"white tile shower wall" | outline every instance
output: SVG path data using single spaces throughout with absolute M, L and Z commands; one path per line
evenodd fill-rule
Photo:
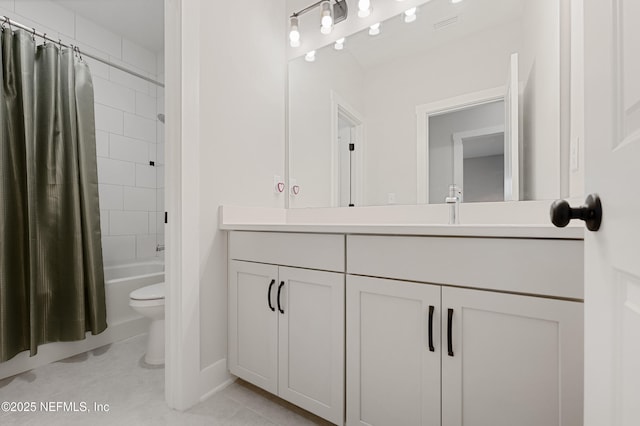
M 157 121 L 157 114 L 164 111 L 164 93 L 153 84 L 89 58 L 85 58 L 92 72 L 95 99 L 96 139 L 104 262 L 108 265 L 156 257 L 156 244 L 164 244 L 164 133 L 163 125 Z M 37 29 L 63 41 L 80 47 L 81 51 L 96 54 L 151 78 L 164 81 L 164 57 L 162 52 L 152 52 L 50 0 L 0 0 L 0 14 Z

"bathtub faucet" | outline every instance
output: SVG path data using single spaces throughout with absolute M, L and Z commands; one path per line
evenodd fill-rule
M 156 248 L 156 252 L 160 252 L 165 250 L 165 245 L 163 244 L 157 244 Z

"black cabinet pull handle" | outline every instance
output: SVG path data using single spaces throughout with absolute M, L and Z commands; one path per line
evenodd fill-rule
M 284 314 L 284 310 L 281 307 L 280 299 L 281 291 L 285 283 L 284 281 L 281 281 L 279 287 L 278 286 L 277 301 L 278 309 L 281 314 Z
M 272 279 L 268 289 L 268 304 L 271 311 L 275 311 L 275 309 L 272 305 L 271 300 L 271 292 L 272 288 L 276 281 L 275 279 Z
M 429 351 L 434 352 L 435 350 L 433 342 L 433 324 L 434 306 L 429 306 L 428 328 L 428 337 Z
M 453 316 L 454 310 L 451 308 L 449 308 L 448 311 L 447 329 L 448 349 L 448 355 L 452 357 L 454 356 L 453 347 L 452 334 L 452 330 Z

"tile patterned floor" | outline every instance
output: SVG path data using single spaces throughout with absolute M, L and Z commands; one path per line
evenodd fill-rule
M 0 411 L 0 425 L 116 425 L 120 426 L 139 425 L 274 425 L 288 426 L 331 425 L 325 421 L 243 381 L 239 380 L 186 412 L 180 412 L 169 409 L 164 401 L 164 369 L 145 365 L 143 361 L 146 339 L 146 335 L 141 335 L 11 377 L 0 381 L 0 402 L 28 403 L 35 402 L 38 409 L 34 412 L 21 413 Z M 61 407 L 58 412 L 41 410 L 42 402 L 55 409 L 57 402 L 74 404 L 77 410 L 83 410 L 82 402 L 91 412 L 65 412 Z M 109 405 L 109 412 L 94 412 L 94 403 Z

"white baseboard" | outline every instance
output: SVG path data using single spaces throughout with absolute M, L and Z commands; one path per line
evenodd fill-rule
M 149 324 L 149 320 L 143 317 L 139 317 L 130 320 L 121 322 L 113 325 L 109 325 L 103 333 L 96 335 L 88 335 L 84 340 L 72 342 L 58 342 L 45 344 L 38 347 L 38 354 L 33 357 L 29 357 L 29 351 L 21 352 L 11 359 L 0 364 L 0 379 L 12 376 L 51 363 L 98 348 L 99 347 L 135 336 L 144 333 L 148 332 Z
M 215 393 L 220 391 L 228 386 L 235 381 L 236 378 L 230 374 L 227 368 L 227 361 L 226 358 L 220 360 L 200 371 L 200 383 L 199 387 L 200 393 L 200 402 L 208 398 Z

